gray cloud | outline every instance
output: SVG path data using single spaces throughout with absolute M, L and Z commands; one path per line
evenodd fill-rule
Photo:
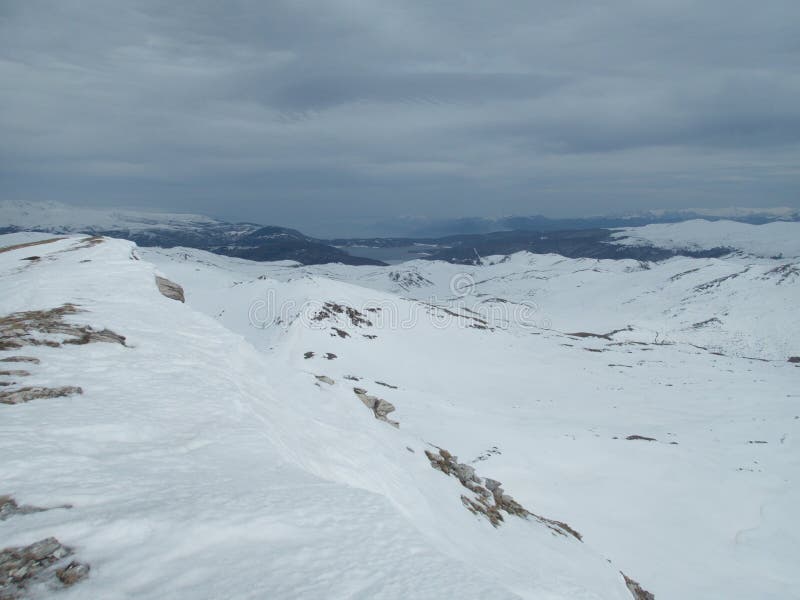
M 544 213 L 563 216 L 700 205 L 798 205 L 800 174 L 800 7 L 794 0 L 768 0 L 757 5 L 739 0 L 612 2 L 404 2 L 347 0 L 258 2 L 254 0 L 210 1 L 11 0 L 0 4 L 0 196 L 201 211 L 224 217 L 287 224 L 318 233 L 358 233 L 363 223 L 402 215 L 446 216 Z

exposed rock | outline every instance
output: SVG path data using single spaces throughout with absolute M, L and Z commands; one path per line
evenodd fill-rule
M 626 585 L 630 591 L 635 600 L 655 600 L 655 595 L 644 589 L 643 589 L 639 583 L 621 572 L 625 581 Z
M 117 343 L 125 345 L 125 337 L 107 329 L 97 330 L 89 326 L 64 322 L 66 316 L 82 312 L 77 306 L 68 303 L 50 310 L 25 311 L 11 314 L 0 318 L 0 350 L 17 349 L 27 345 L 42 345 L 50 347 L 59 347 L 63 344 L 83 344 L 99 342 Z
M 23 377 L 30 376 L 30 372 L 23 370 L 0 370 L 0 376 L 15 377 Z
M 161 294 L 170 299 L 176 300 L 181 302 L 185 302 L 184 290 L 180 285 L 163 277 L 155 276 L 155 280 L 158 288 Z
M 27 505 L 18 505 L 14 498 L 9 495 L 0 495 L 0 522 L 12 517 L 35 513 L 42 512 L 56 508 L 68 509 L 73 507 L 69 504 L 45 508 Z
M 24 594 L 29 583 L 36 581 L 43 581 L 52 577 L 70 585 L 85 577 L 88 572 L 88 565 L 84 565 L 70 569 L 71 565 L 59 570 L 65 572 L 65 578 L 72 583 L 64 582 L 59 574 L 51 568 L 60 561 L 73 553 L 72 549 L 61 544 L 56 538 L 50 537 L 24 547 L 11 547 L 0 550 L 0 599 L 5 600 L 21 598 Z
M 788 362 L 791 363 L 796 363 L 794 364 L 800 363 L 800 356 L 793 356 L 788 358 Z
M 566 333 L 565 335 L 574 337 L 583 338 L 596 338 L 611 341 L 614 335 L 618 333 L 628 331 L 632 331 L 632 326 L 627 326 L 624 328 L 618 329 L 605 333 L 600 334 L 589 332 L 582 332 Z
M 334 385 L 335 381 L 331 378 L 327 376 L 323 375 L 315 375 L 315 378 L 320 382 L 325 383 L 329 385 Z
M 47 244 L 64 239 L 66 239 L 62 237 L 53 237 L 55 238 L 44 239 L 46 240 L 35 241 L 13 245 L 0 248 L 0 253 L 3 253 L 20 249 L 41 245 Z
M 634 441 L 632 440 L 651 441 L 657 441 L 656 438 L 638 435 L 629 435 L 624 439 Z
M 375 381 L 376 384 L 392 389 L 398 389 L 398 386 L 392 385 L 385 382 L 379 381 Z
M 66 586 L 71 586 L 87 577 L 91 568 L 88 564 L 72 561 L 69 565 L 56 571 L 56 574 L 59 580 Z
M 564 522 L 549 519 L 528 511 L 511 496 L 505 493 L 500 482 L 492 479 L 479 477 L 473 467 L 466 464 L 458 463 L 457 457 L 451 454 L 446 449 L 438 449 L 438 454 L 426 450 L 425 453 L 433 468 L 440 471 L 446 475 L 456 477 L 463 487 L 473 494 L 461 494 L 461 500 L 465 507 L 474 514 L 485 516 L 494 527 L 499 527 L 505 520 L 503 513 L 526 519 L 533 519 L 544 525 L 557 535 L 571 536 L 581 541 L 583 536 Z
M 34 364 L 40 364 L 40 360 L 36 358 L 32 357 L 22 356 L 14 356 L 1 359 L 0 358 L 0 362 L 26 362 Z
M 423 276 L 415 270 L 407 270 L 405 271 L 391 271 L 388 276 L 390 280 L 398 284 L 402 289 L 407 290 L 410 288 L 418 288 L 433 285 L 433 282 Z
M 328 360 L 332 360 L 337 358 L 337 355 L 333 353 L 329 352 L 327 353 L 325 353 L 324 358 Z
M 334 302 L 325 302 L 322 308 L 311 318 L 316 321 L 322 321 L 328 319 L 336 320 L 337 315 L 343 315 L 349 318 L 351 324 L 358 327 L 367 326 L 372 326 L 372 323 L 365 314 L 354 308 L 346 305 L 342 305 Z
M 47 509 L 26 505 L 20 506 L 10 495 L 0 495 L 0 521 L 3 521 L 14 516 L 22 515 L 45 511 Z
M 346 338 L 350 337 L 350 334 L 338 328 L 334 327 L 333 326 L 332 331 L 335 332 L 330 335 L 334 337 L 338 335 L 341 338 Z
M 31 401 L 37 399 L 54 398 L 63 397 L 76 394 L 83 394 L 82 388 L 75 386 L 64 386 L 59 388 L 36 387 L 26 387 L 14 390 L 0 392 L 0 403 L 5 404 L 19 404 Z
M 315 355 L 315 353 L 311 351 L 308 351 L 304 353 L 304 359 L 309 359 L 314 357 Z
M 362 402 L 366 406 L 373 411 L 375 418 L 383 421 L 395 427 L 399 427 L 399 422 L 388 419 L 387 415 L 396 410 L 394 405 L 383 399 L 367 394 L 367 390 L 357 387 L 352 389 L 356 395 Z

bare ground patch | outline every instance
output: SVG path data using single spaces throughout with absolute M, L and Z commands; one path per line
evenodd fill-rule
M 399 429 L 399 422 L 388 419 L 387 415 L 396 410 L 394 405 L 387 401 L 376 396 L 369 395 L 365 389 L 356 387 L 353 390 L 355 394 L 362 402 L 366 406 L 371 409 L 376 419 L 383 421 Z
M 503 513 L 508 516 L 515 516 L 525 519 L 532 519 L 546 526 L 556 535 L 571 536 L 582 542 L 581 534 L 565 523 L 538 515 L 527 510 L 512 497 L 505 493 L 500 482 L 492 479 L 479 477 L 472 466 L 466 464 L 458 463 L 457 458 L 441 447 L 436 454 L 426 449 L 425 453 L 433 468 L 458 479 L 462 486 L 468 490 L 471 494 L 462 494 L 461 499 L 465 507 L 474 514 L 483 516 L 495 527 L 499 527 L 505 520 Z
M 53 507 L 40 507 L 28 505 L 19 505 L 13 497 L 9 495 L 0 495 L 0 522 L 13 517 L 42 512 L 59 508 L 68 509 L 73 507 L 70 505 L 64 505 Z
M 68 303 L 50 310 L 23 311 L 0 318 L 0 350 L 18 349 L 27 346 L 45 345 L 51 347 L 59 347 L 65 344 L 84 344 L 98 342 L 110 342 L 125 345 L 125 337 L 107 329 L 98 330 L 86 325 L 79 325 L 66 322 L 64 317 L 84 312 L 74 304 Z
M 17 600 L 27 597 L 30 584 L 46 584 L 53 589 L 68 587 L 87 577 L 90 569 L 89 565 L 75 561 L 65 564 L 64 560 L 74 554 L 74 550 L 62 544 L 55 537 L 49 537 L 26 546 L 10 547 L 0 550 L 0 600 Z
M 43 399 L 56 398 L 82 394 L 84 390 L 77 386 L 64 386 L 60 387 L 25 387 L 14 390 L 0 392 L 0 403 L 5 404 L 12 405 L 25 403 L 37 399 Z
M 61 237 L 55 237 L 43 240 L 24 243 L 8 246 L 0 248 L 0 253 L 3 253 L 25 248 L 37 246 L 47 244 L 67 238 Z
M 640 584 L 623 573 L 621 572 L 622 575 L 628 588 L 635 600 L 655 600 L 654 594 L 642 588 Z
M 125 344 L 125 337 L 107 329 L 96 329 L 87 325 L 80 325 L 67 322 L 66 317 L 82 312 L 76 305 L 67 303 L 54 309 L 18 312 L 0 318 L 0 351 L 20 349 L 25 346 L 44 346 L 58 348 L 67 345 L 81 345 L 99 342 Z M 62 397 L 84 393 L 80 387 L 72 385 L 53 387 L 33 386 L 17 387 L 0 392 L 0 404 L 19 404 L 38 399 Z M 39 359 L 25 356 L 12 356 L 1 359 L 6 363 L 25 363 L 36 365 L 40 363 Z M 0 374 L 9 377 L 27 377 L 31 373 L 26 369 L 3 369 Z M 3 387 L 10 388 L 17 382 L 3 382 Z
M 183 288 L 178 284 L 166 278 L 158 276 L 155 276 L 156 285 L 160 293 L 167 298 L 181 302 L 185 302 L 185 297 Z

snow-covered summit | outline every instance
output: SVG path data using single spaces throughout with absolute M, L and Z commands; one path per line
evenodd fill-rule
M 617 244 L 631 246 L 650 246 L 673 250 L 683 249 L 708 250 L 722 247 L 760 257 L 771 257 L 775 256 L 792 257 L 800 257 L 800 222 L 775 222 L 756 225 L 725 220 L 713 221 L 696 219 L 677 223 L 653 224 L 638 227 L 624 228 L 612 234 Z

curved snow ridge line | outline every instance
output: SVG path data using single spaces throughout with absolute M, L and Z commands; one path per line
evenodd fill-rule
M 259 597 L 291 596 L 292 590 L 305 589 L 310 597 L 346 596 L 361 593 L 402 599 L 412 594 L 433 599 L 455 593 L 462 597 L 513 598 L 491 578 L 460 572 L 460 565 L 430 547 L 376 497 L 300 475 L 297 469 L 276 470 L 277 454 L 271 451 L 283 436 L 266 437 L 267 427 L 251 428 L 232 407 L 270 406 L 290 411 L 278 421 L 301 435 L 309 426 L 305 413 L 296 415 L 270 392 L 270 381 L 262 374 L 264 357 L 205 315 L 159 297 L 154 285 L 152 268 L 129 260 L 128 245 L 107 244 L 105 262 L 94 253 L 92 272 L 79 265 L 79 258 L 63 256 L 46 266 L 42 303 L 73 301 L 92 292 L 92 315 L 102 315 L 132 340 L 131 350 L 123 362 L 98 351 L 85 375 L 89 393 L 68 408 L 39 404 L 4 421 L 2 480 L 36 490 L 41 495 L 64 493 L 80 496 L 64 528 L 70 540 L 106 566 L 86 581 L 86 597 L 116 596 L 200 598 L 216 596 L 223 585 L 226 597 L 244 598 L 263 590 Z M 16 274 L 16 289 L 24 293 L 38 282 Z M 27 431 L 36 423 L 41 444 L 29 444 Z M 10 471 L 8 466 L 28 462 L 42 468 Z M 26 522 L 15 522 L 15 538 L 27 535 Z M 360 573 L 352 564 L 370 564 L 370 573 Z M 253 513 L 241 510 L 246 502 L 254 502 Z M 165 534 L 178 523 L 181 535 Z M 291 535 L 279 535 L 282 522 Z M 61 459 L 65 448 L 73 462 Z M 313 444 L 313 435 L 301 439 Z

